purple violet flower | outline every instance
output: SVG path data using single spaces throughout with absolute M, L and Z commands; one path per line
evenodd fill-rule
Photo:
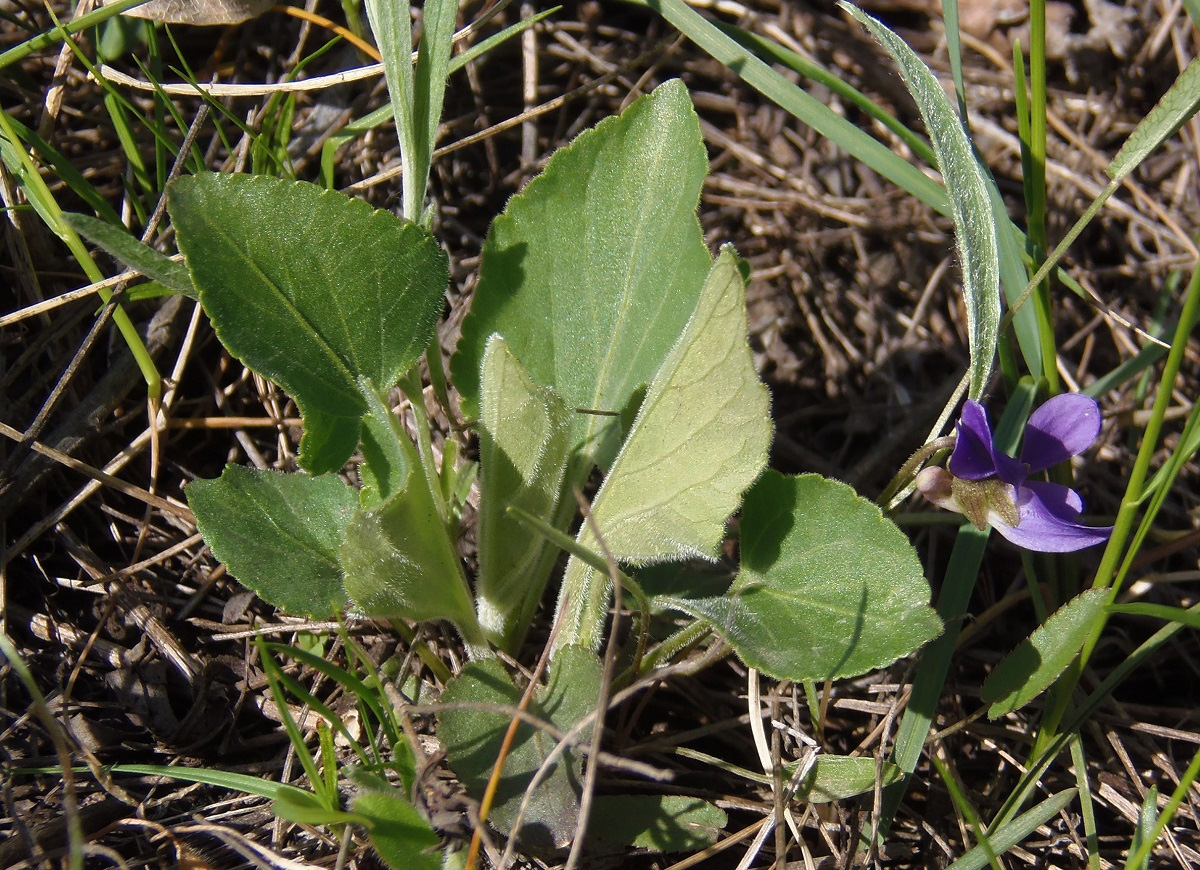
M 1087 450 L 1099 434 L 1102 419 L 1096 401 L 1080 394 L 1064 394 L 1049 399 L 1031 415 L 1025 431 L 1019 460 L 996 448 L 985 409 L 975 401 L 967 400 L 957 427 L 957 440 L 946 469 L 936 467 L 926 468 L 916 477 L 917 488 L 928 500 L 942 508 L 962 513 L 980 530 L 990 523 L 1002 536 L 1018 546 L 1042 552 L 1072 552 L 1107 541 L 1113 527 L 1091 527 L 1076 522 L 1084 507 L 1078 492 L 1060 484 L 1028 478 Z

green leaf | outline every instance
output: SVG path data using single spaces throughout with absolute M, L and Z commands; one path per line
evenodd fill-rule
M 970 397 L 978 399 L 986 386 L 994 362 L 1000 313 L 998 255 L 995 225 L 985 178 L 963 125 L 936 77 L 907 44 L 875 19 L 843 0 L 839 5 L 870 30 L 896 62 L 925 123 L 947 191 L 961 266 L 971 364 Z
M 443 693 L 438 735 L 446 747 L 448 763 L 473 796 L 481 798 L 498 756 L 501 743 L 512 717 L 509 713 L 483 709 L 476 705 L 500 705 L 514 710 L 522 694 L 495 659 L 470 663 Z M 537 786 L 523 818 L 520 837 L 522 847 L 545 851 L 564 847 L 575 831 L 581 782 L 581 756 L 569 749 L 552 765 L 549 775 Z M 563 649 L 554 661 L 549 684 L 536 693 L 528 712 L 565 733 L 594 710 L 600 686 L 600 664 L 592 654 L 575 646 Z M 533 777 L 558 742 L 548 733 L 525 722 L 518 727 L 514 744 L 505 762 L 489 821 L 510 835 L 525 792 Z M 585 727 L 574 739 L 581 741 L 589 740 L 590 727 Z
M 357 502 L 354 491 L 334 475 L 316 477 L 228 465 L 218 479 L 193 481 L 185 491 L 199 528 L 214 555 L 229 568 L 232 575 L 266 601 L 289 612 L 320 618 L 332 618 L 345 606 L 346 596 L 342 586 L 338 549 Z
M 542 536 L 506 512 L 514 505 L 556 526 L 572 416 L 553 389 L 533 384 L 502 338 L 496 334 L 488 343 L 484 358 L 479 435 L 481 478 L 478 530 L 479 573 L 476 585 L 477 607 L 481 624 L 496 645 L 512 651 L 524 636 L 558 553 Z
M 126 266 L 159 283 L 173 292 L 195 299 L 199 299 L 186 266 L 173 260 L 138 240 L 127 230 L 104 221 L 80 213 L 63 213 L 63 220 L 79 234 L 101 248 Z
M 744 662 L 776 678 L 801 681 L 845 678 L 882 667 L 913 651 L 939 634 L 941 626 L 936 614 L 927 604 L 930 593 L 920 562 L 905 535 L 872 504 L 856 495 L 849 486 L 814 475 L 786 476 L 769 470 L 747 494 L 741 521 L 741 571 L 728 597 L 673 601 L 677 607 L 705 619 L 726 636 Z
M 535 382 L 553 388 L 570 409 L 621 413 L 640 386 L 652 379 L 692 313 L 711 262 L 695 212 L 708 164 L 697 118 L 683 83 L 671 80 L 632 104 L 620 117 L 606 119 L 555 154 L 542 174 L 510 201 L 503 215 L 494 220 L 484 247 L 479 285 L 451 368 L 455 384 L 464 397 L 464 414 L 479 416 L 481 365 L 488 338 L 498 332 Z M 578 412 L 574 421 L 570 452 L 578 456 L 566 483 L 582 483 L 594 464 L 608 465 L 620 444 L 619 420 L 611 416 Z
M 608 550 L 619 560 L 642 564 L 696 557 L 713 559 L 725 534 L 725 521 L 739 506 L 743 492 L 765 468 L 772 431 L 768 392 L 758 378 L 746 339 L 745 285 L 732 249 L 725 247 L 712 269 L 692 318 L 654 378 L 629 435 L 592 504 L 592 515 Z M 571 613 L 559 634 L 558 644 L 576 643 L 594 649 L 599 643 L 606 611 L 607 578 L 576 559 L 570 560 L 563 582 L 572 597 Z M 600 549 L 588 525 L 580 530 L 578 543 L 591 549 Z
M 375 508 L 402 490 L 406 486 L 413 468 L 419 468 L 419 458 L 412 440 L 392 411 L 388 408 L 374 385 L 368 379 L 359 379 L 359 391 L 367 406 L 367 413 L 362 417 L 361 448 L 364 461 L 358 466 L 362 486 L 360 493 L 360 504 L 365 509 Z
M 403 210 L 406 217 L 419 222 L 422 217 L 424 196 L 442 107 L 458 4 L 453 0 L 426 0 L 415 70 L 412 59 L 412 33 L 410 11 L 407 5 L 381 0 L 366 0 L 367 13 L 384 65 L 393 114 L 400 142 L 403 173 Z
M 354 815 L 325 806 L 315 794 L 303 793 L 304 797 L 300 799 L 292 795 L 280 796 L 273 800 L 271 807 L 272 813 L 278 817 L 285 820 L 308 825 L 328 825 L 358 821 Z
M 657 852 L 691 852 L 706 848 L 714 843 L 728 822 L 727 816 L 722 810 L 702 799 L 676 795 L 600 795 L 594 799 L 588 827 L 592 838 L 602 844 L 607 843 L 624 846 L 633 846 Z
M 1148 156 L 1200 109 L 1200 58 L 1194 58 L 1188 65 L 1154 107 L 1142 120 L 1113 159 L 1106 171 L 1112 180 L 1120 180 L 1130 173 Z
M 480 632 L 455 543 L 449 539 L 422 474 L 410 474 L 404 487 L 380 506 L 357 512 L 346 528 L 340 551 L 346 593 L 363 613 L 372 617 L 403 618 L 418 621 L 445 619 L 454 623 L 468 643 L 479 643 Z
M 988 718 L 995 718 L 1017 710 L 1043 692 L 1065 669 L 1076 656 L 1095 624 L 1102 618 L 1111 590 L 1099 588 L 1087 590 L 1065 604 L 1014 649 L 995 669 L 984 683 L 981 693 L 982 699 L 991 704 Z
M 360 376 L 386 390 L 416 363 L 434 332 L 448 278 L 446 255 L 425 231 L 358 200 L 302 182 L 238 175 L 205 174 L 176 180 L 169 188 L 169 208 L 192 279 L 222 343 L 245 364 L 287 389 L 305 417 L 300 463 L 312 472 L 339 470 L 357 446 L 365 404 L 357 386 Z
M 992 862 L 995 856 L 1003 854 L 1022 841 L 1040 826 L 1058 814 L 1070 804 L 1077 794 L 1077 789 L 1070 788 L 1051 796 L 998 829 L 988 832 L 987 842 L 973 848 L 949 866 L 946 870 L 982 870 Z
M 355 798 L 352 804 L 354 812 L 365 819 L 369 839 L 384 863 L 393 870 L 441 870 L 441 857 L 437 850 L 440 842 L 438 835 L 414 807 L 397 792 L 393 791 L 370 791 Z
M 811 768 L 796 786 L 794 794 L 796 800 L 812 803 L 825 803 L 842 800 L 873 791 L 877 783 L 885 787 L 899 781 L 903 774 L 897 765 L 887 762 L 877 764 L 876 758 L 827 755 L 822 754 L 817 756 Z M 787 777 L 792 778 L 800 767 L 800 762 L 792 762 L 784 766 Z

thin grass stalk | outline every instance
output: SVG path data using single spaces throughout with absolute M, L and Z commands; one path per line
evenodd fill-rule
M 5 152 L 4 157 L 13 164 L 11 168 L 20 180 L 27 198 L 51 230 L 64 242 L 91 283 L 101 283 L 104 278 L 79 236 L 61 218 L 61 210 L 29 154 L 10 123 L 8 113 L 0 109 L 0 149 Z M 104 287 L 97 291 L 105 305 L 114 304 L 113 320 L 134 357 L 147 385 L 148 395 L 152 403 L 157 403 L 161 396 L 161 377 L 141 337 L 128 314 L 119 304 L 113 303 L 113 292 Z M 2 148 L 5 141 L 9 148 Z

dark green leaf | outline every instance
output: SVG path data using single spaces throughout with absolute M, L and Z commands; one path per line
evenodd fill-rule
M 442 862 L 438 852 L 439 840 L 438 835 L 416 809 L 396 791 L 385 792 L 372 790 L 355 798 L 352 805 L 354 812 L 365 819 L 369 839 L 383 861 L 391 870 L 440 870 Z
M 268 602 L 290 612 L 320 618 L 331 618 L 346 605 L 337 551 L 357 501 L 354 491 L 334 475 L 318 477 L 251 469 L 229 465 L 218 479 L 193 481 L 185 491 L 202 535 L 216 557 L 227 565 L 233 576 Z
M 63 220 L 82 236 L 95 244 L 129 268 L 160 283 L 171 291 L 195 299 L 199 298 L 191 280 L 187 267 L 182 263 L 177 263 L 156 250 L 144 244 L 125 229 L 86 215 L 75 213 L 63 213 Z
M 984 683 L 981 694 L 983 700 L 991 704 L 988 714 L 991 719 L 1018 709 L 1043 692 L 1065 669 L 1075 657 L 1096 623 L 1100 620 L 1111 593 L 1109 589 L 1092 589 L 1084 592 L 1064 605 L 1052 615 L 999 664 Z
M 657 852 L 689 852 L 701 850 L 713 844 L 727 823 L 727 816 L 722 810 L 701 799 L 675 795 L 600 795 L 594 801 L 589 822 L 589 830 L 596 841 L 624 846 L 629 845 Z
M 169 188 L 169 206 L 179 243 L 205 309 L 226 348 L 251 368 L 281 385 L 293 396 L 304 417 L 301 463 L 312 472 L 340 469 L 357 446 L 365 402 L 359 394 L 358 378 L 366 378 L 382 390 L 390 387 L 417 361 L 432 336 L 442 306 L 448 271 L 446 255 L 425 231 L 358 200 L 308 184 L 258 176 L 204 174 L 175 180 Z
M 875 758 L 840 756 L 820 754 L 804 777 L 795 785 L 794 796 L 796 800 L 812 803 L 825 803 L 849 798 L 873 791 L 877 783 L 883 786 L 888 786 L 900 780 L 902 773 L 899 767 L 888 762 L 878 763 Z M 787 776 L 792 777 L 800 767 L 800 761 L 784 765 Z

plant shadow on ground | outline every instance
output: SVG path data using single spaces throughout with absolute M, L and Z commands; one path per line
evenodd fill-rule
M 751 344 L 773 398 L 775 468 L 826 473 L 873 497 L 928 431 L 967 362 L 948 224 L 803 127 L 645 12 L 587 1 L 560 11 L 537 39 L 539 101 L 576 93 L 555 111 L 435 160 L 432 184 L 437 234 L 451 253 L 451 293 L 441 341 L 453 349 L 489 221 L 556 147 L 669 76 L 683 77 L 700 114 L 712 164 L 700 216 L 710 246 L 730 240 L 753 269 L 748 299 Z M 3 484 L 5 626 L 80 748 L 76 760 L 197 764 L 273 777 L 288 769 L 286 743 L 249 630 L 274 625 L 284 639 L 305 625 L 279 617 L 223 575 L 184 521 L 101 488 L 56 524 L 49 521 L 85 480 L 7 443 Z M 129 307 L 139 324 L 156 317 L 160 370 L 186 359 L 160 456 L 156 491 L 175 499 L 189 479 L 215 477 L 226 462 L 293 468 L 298 440 L 295 409 L 284 395 L 231 362 L 202 322 L 192 331 L 187 305 L 144 302 Z M 672 792 L 725 802 L 731 834 L 771 811 L 772 788 L 673 754 L 677 744 L 755 771 L 760 765 L 745 720 L 746 669 L 733 657 L 699 674 L 673 679 L 610 712 L 608 751 L 677 770 Z M 1091 196 L 1089 183 L 1123 139 L 1171 80 L 1173 62 L 1157 5 L 1139 4 L 1126 62 L 1117 63 L 1098 45 L 1079 43 L 1053 68 L 1050 237 L 1059 238 Z M 1195 642 L 1185 634 L 1105 706 L 1084 738 L 1101 812 L 1102 855 L 1117 862 L 1149 784 L 1170 791 L 1199 739 Z M 160 857 L 173 848 L 210 855 L 214 866 L 234 866 L 230 843 L 243 839 L 290 858 L 328 864 L 340 845 L 330 837 L 275 824 L 265 802 L 148 777 L 121 777 L 107 793 L 90 773 L 76 780 L 85 830 L 128 860 Z M 142 388 L 126 352 L 101 334 L 37 438 L 100 468 L 133 443 L 137 458 L 113 473 L 143 487 L 151 484 Z M 1187 262 L 1171 228 L 1141 208 L 1110 208 L 1072 249 L 1070 269 L 1133 324 L 1152 324 L 1171 272 Z M 36 128 L 117 208 L 128 181 L 124 156 L 97 87 L 73 70 L 63 111 L 49 124 L 42 108 L 57 54 L 30 57 L 0 88 L 15 118 Z M 998 543 L 986 562 L 936 725 L 944 729 L 978 710 L 982 678 L 1034 625 L 1016 552 Z M 919 128 L 916 111 L 866 38 L 822 5 L 761 3 L 746 8 L 744 24 L 761 33 L 783 33 Z M 1 421 L 26 428 L 89 330 L 95 303 L 84 300 L 5 329 Z M 979 721 L 944 737 L 942 752 L 980 809 L 989 810 L 1019 776 L 1012 759 L 1024 757 L 1028 715 Z M 965 53 L 978 144 L 1017 214 L 1021 186 L 1003 52 L 983 40 Z M 906 672 L 901 664 L 833 687 L 819 740 L 827 752 L 880 754 Z M 965 850 L 947 790 L 931 769 L 920 769 L 884 853 L 891 866 L 937 866 Z M 523 110 L 522 56 L 513 44 L 450 83 L 442 143 L 453 142 Z M 178 30 L 185 52 L 198 71 L 215 55 L 248 82 L 276 76 L 300 45 L 301 25 L 271 16 L 227 32 Z M 0 262 L 16 308 L 87 282 L 32 213 L 18 211 L 3 226 L 9 243 Z M 0 866 L 27 859 L 33 841 L 50 855 L 63 838 L 60 776 L 6 777 Z M 1055 312 L 1065 374 L 1079 384 L 1109 372 L 1137 345 L 1124 328 L 1064 293 Z M 1137 183 L 1189 234 L 1200 226 L 1193 129 L 1152 158 Z M 445 837 L 463 839 L 468 802 L 436 756 L 431 717 L 415 716 L 413 738 L 424 759 L 419 796 Z M 398 185 L 362 181 L 397 162 L 394 134 L 381 127 L 339 154 L 335 181 L 381 208 L 398 206 Z M 5 765 L 55 765 L 52 745 L 25 715 L 30 698 L 8 670 L 3 673 L 1 760 Z M 380 103 L 381 85 L 361 83 L 298 99 L 296 142 L 311 142 L 338 117 L 358 117 Z M 836 867 L 849 861 L 871 805 L 848 801 L 822 809 L 826 839 L 806 815 L 807 844 Z M 1082 481 L 1087 505 L 1111 514 L 1133 453 L 1113 425 Z M 793 732 L 813 732 L 801 691 L 787 686 L 766 692 L 780 758 L 794 761 L 805 749 Z M 434 678 L 388 626 L 356 623 L 351 632 L 376 663 L 416 680 Z M 940 73 L 939 19 L 916 1 L 891 21 Z M 1051 863 L 1078 843 L 1079 819 L 1054 818 L 1024 849 Z M 1146 622 L 1118 621 L 1094 665 L 1100 676 L 1150 633 Z M 1186 803 L 1161 854 L 1183 861 L 1200 857 L 1195 819 Z M 913 532 L 931 578 L 941 577 L 951 538 L 944 526 Z M 1146 557 L 1145 568 L 1159 578 L 1196 569 L 1195 545 Z M 1135 382 L 1103 398 L 1116 423 L 1146 406 Z M 1184 484 L 1163 517 L 1172 528 L 1193 529 L 1195 496 Z M 435 624 L 418 633 L 453 669 L 462 656 L 452 635 Z M 309 670 L 294 673 L 336 711 L 349 713 L 351 702 Z M 198 140 L 211 168 L 235 165 L 209 122 Z M 317 149 L 290 153 L 296 177 L 317 177 Z M 521 662 L 534 662 L 549 627 L 535 625 Z M 6 20 L 0 32 L 5 49 L 28 36 Z M 1165 583 L 1156 601 L 1181 604 L 1187 593 Z M 628 866 L 668 866 L 661 856 L 626 859 Z M 1071 774 L 1058 770 L 1048 790 L 1075 785 Z M 87 204 L 63 190 L 63 207 L 84 211 Z M 246 417 L 239 428 L 220 428 L 207 420 Z M 705 866 L 735 866 L 737 848 Z M 178 99 L 185 120 L 195 115 L 196 100 Z M 334 52 L 329 69 L 361 62 Z M 142 130 L 140 153 L 153 159 L 153 143 Z M 636 788 L 613 773 L 604 788 Z M 1194 366 L 1182 392 L 1198 392 Z

